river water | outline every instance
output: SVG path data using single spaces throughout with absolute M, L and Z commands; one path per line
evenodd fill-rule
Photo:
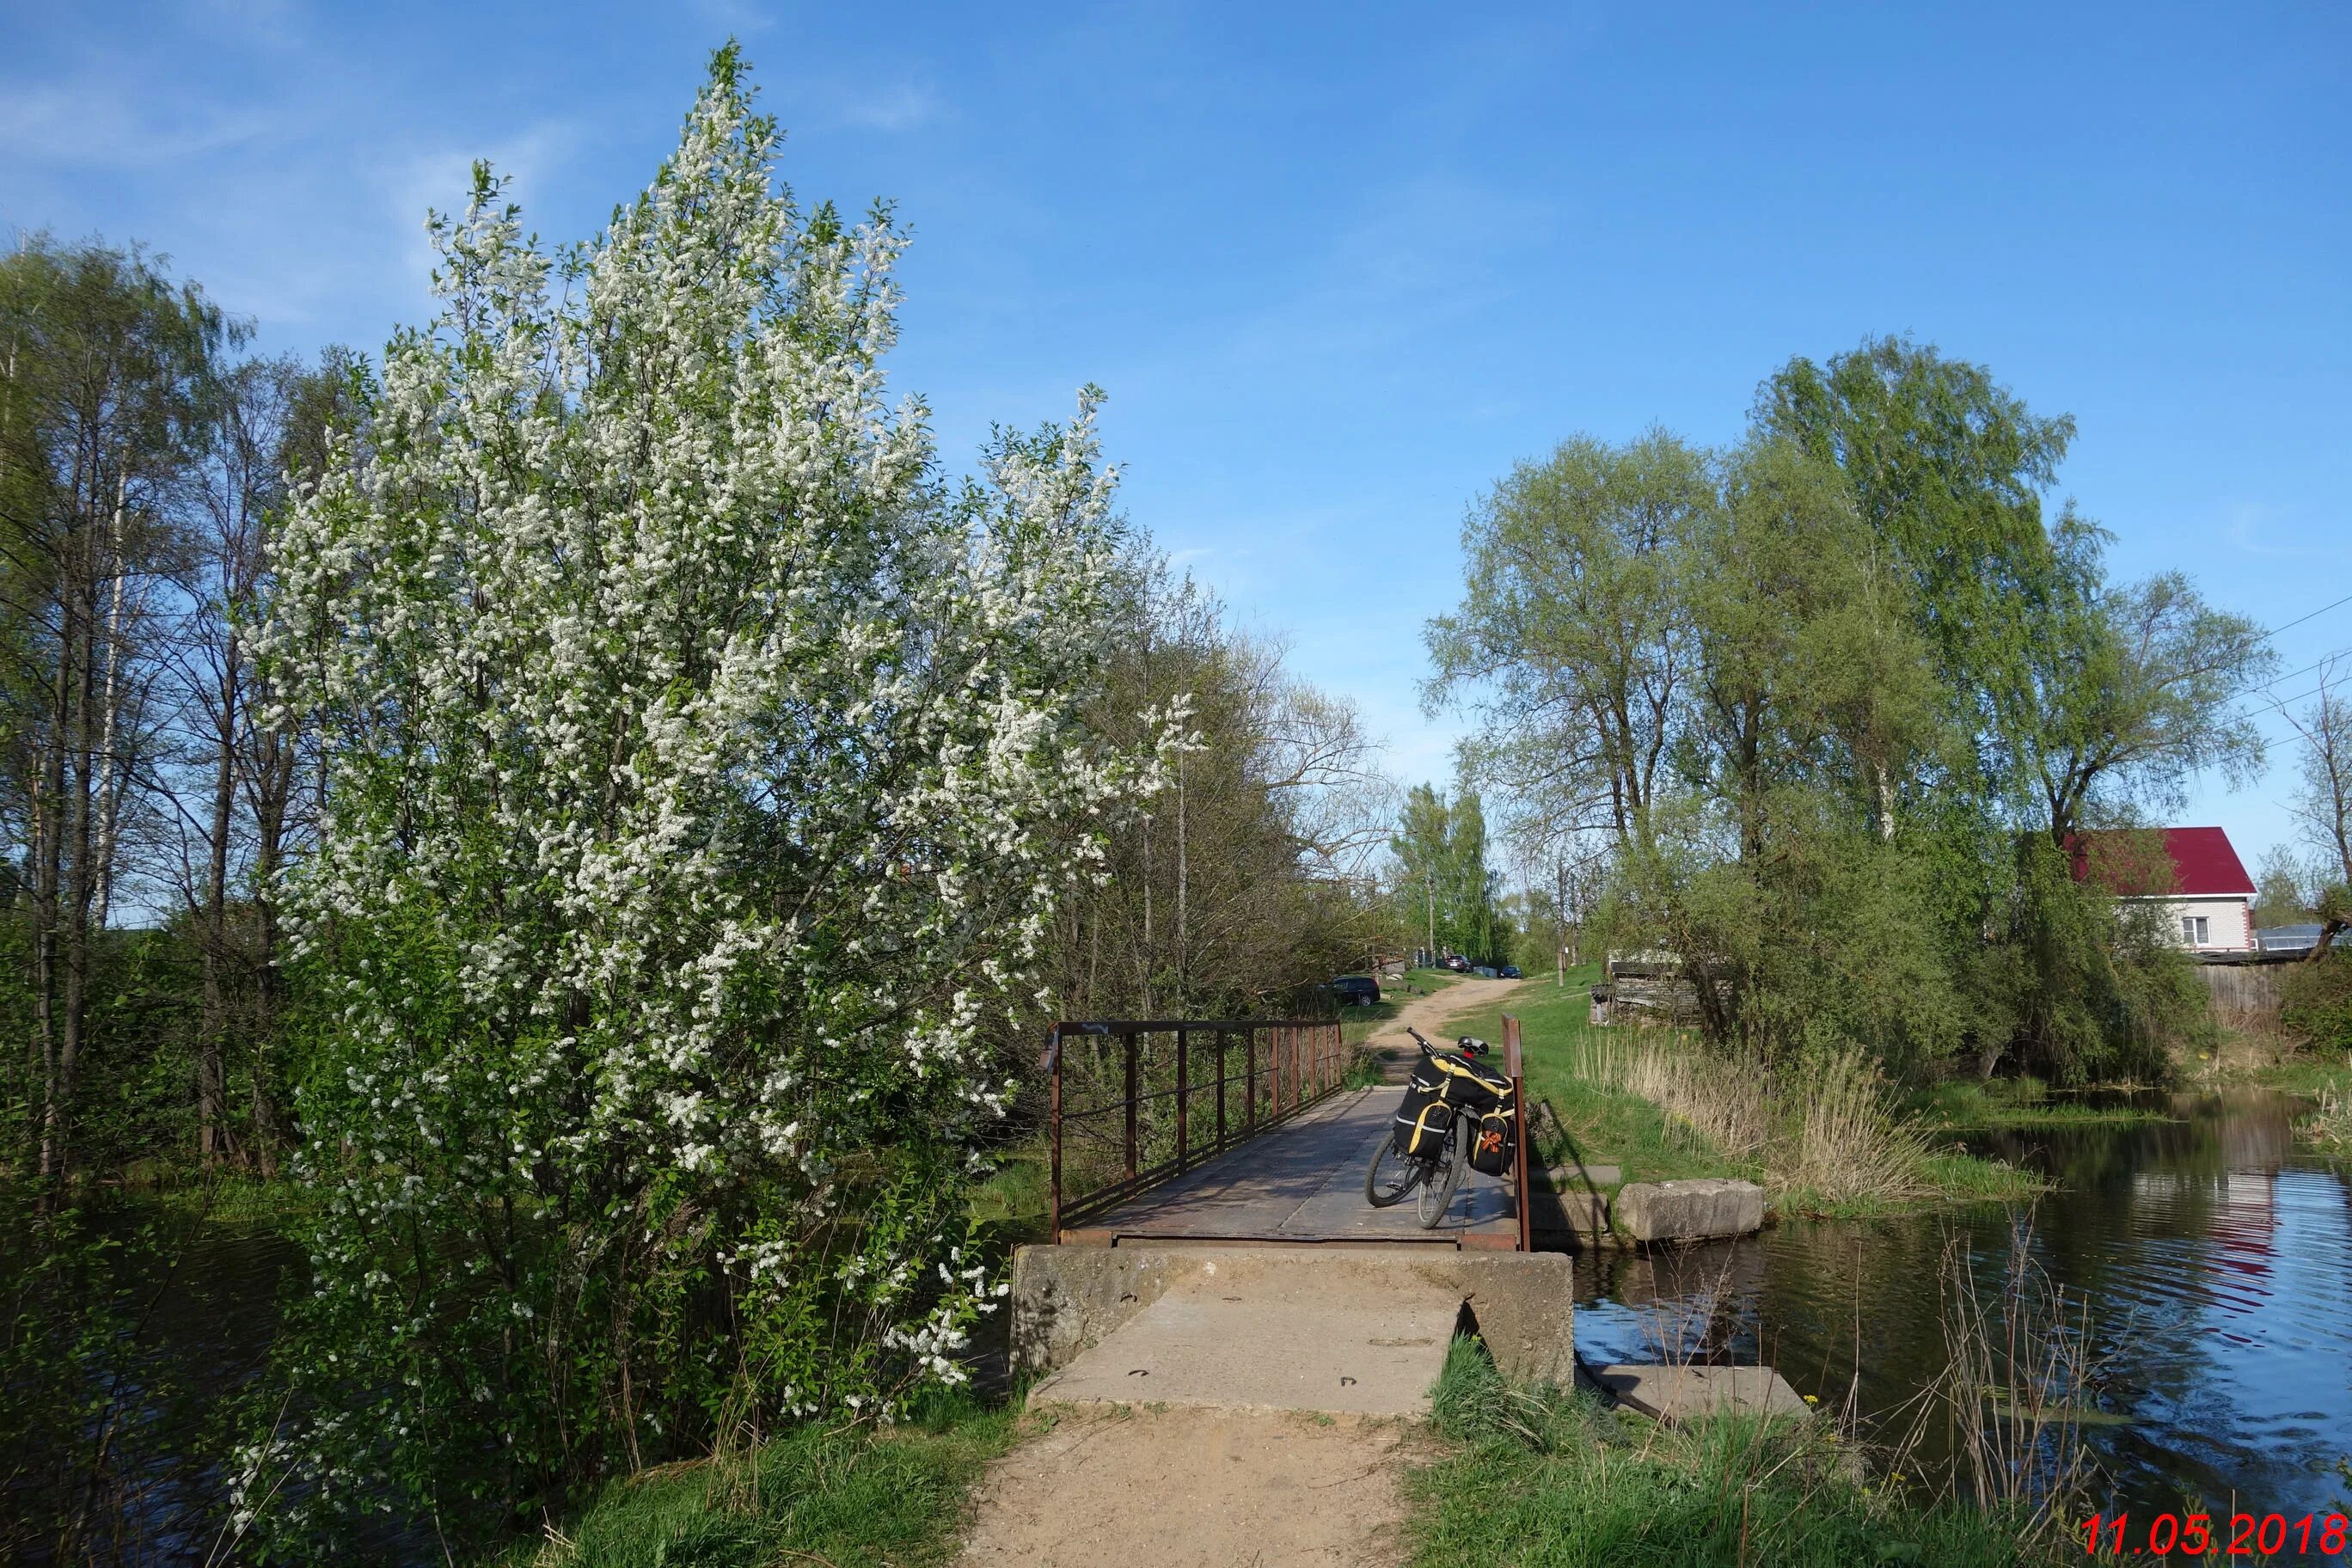
M 2219 1510 L 2299 1514 L 2346 1508 L 2352 1478 L 2337 1468 L 2352 1454 L 2352 1168 L 2298 1152 L 2290 1131 L 2297 1100 L 2264 1090 L 2146 1097 L 2134 1101 L 2168 1120 L 2012 1131 L 1975 1140 L 1979 1150 L 2046 1173 L 2059 1187 L 2027 1212 L 1987 1206 L 1886 1222 L 1788 1222 L 1743 1241 L 1697 1247 L 1675 1258 L 1597 1257 L 1580 1260 L 1579 1354 L 1590 1363 L 1689 1359 L 1770 1365 L 1827 1408 L 1851 1403 L 1885 1430 L 1899 1426 L 1949 1363 L 1939 1282 L 1948 1247 L 1958 1246 L 1985 1300 L 2022 1260 L 2087 1314 L 2092 1380 L 2085 1403 L 2103 1415 L 2083 1432 L 2103 1473 L 2095 1489 L 2143 1518 L 2194 1497 Z M 1947 1429 L 1931 1419 L 1922 1447 L 1932 1465 Z

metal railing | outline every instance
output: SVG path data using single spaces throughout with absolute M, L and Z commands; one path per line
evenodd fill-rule
M 1533 1250 L 1528 1175 L 1529 1146 L 1520 1019 L 1507 1013 L 1503 1015 L 1505 1070 L 1512 1083 L 1516 1143 L 1512 1177 L 1517 1228 L 1517 1249 L 1523 1253 Z
M 1066 1226 L 1095 1215 L 1285 1121 L 1343 1086 L 1349 1055 L 1337 1020 L 1257 1020 L 1064 1021 L 1050 1030 L 1043 1061 L 1049 1079 L 1050 1151 L 1049 1234 L 1059 1242 Z

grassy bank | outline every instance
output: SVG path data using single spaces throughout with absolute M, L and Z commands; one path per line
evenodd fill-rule
M 2009 1165 L 1968 1154 L 1926 1123 L 1893 1111 L 1882 1089 L 1852 1063 L 1775 1101 L 1757 1076 L 1707 1057 L 1681 1030 L 1593 1027 L 1589 1021 L 1589 986 L 1600 978 L 1596 964 L 1571 971 L 1566 987 L 1538 982 L 1522 987 L 1507 1005 L 1520 1020 L 1530 1100 L 1549 1107 L 1537 1131 L 1537 1156 L 1553 1166 L 1614 1165 L 1621 1183 L 1715 1175 L 1751 1179 L 1769 1187 L 1780 1213 L 1865 1218 L 1952 1202 L 2019 1201 L 2044 1190 L 2040 1178 Z M 1456 1022 L 1466 1032 L 1500 1041 L 1503 1006 Z
M 2037 1079 L 2025 1078 L 1987 1080 L 1958 1079 L 1941 1082 L 1905 1101 L 1904 1110 L 1927 1124 L 1946 1131 L 2094 1125 L 2126 1125 L 2171 1120 L 2162 1110 L 2124 1103 L 2097 1104 L 2074 1094 L 2054 1094 Z
M 1676 1428 L 1619 1415 L 1583 1396 L 1507 1387 L 1475 1344 L 1457 1341 L 1436 1392 L 1434 1415 L 1445 1452 L 1411 1478 L 1412 1563 L 1425 1565 L 1516 1563 L 1570 1568 L 1624 1563 L 1822 1565 L 1911 1562 L 1960 1567 L 2053 1563 L 2067 1555 L 2070 1542 L 2012 1517 L 1950 1504 L 1923 1506 L 1896 1489 L 1875 1485 L 1829 1422 L 1724 1419 Z
M 740 1456 L 662 1467 L 610 1485 L 573 1518 L 496 1559 L 497 1568 L 768 1568 L 771 1564 L 823 1563 L 840 1568 L 888 1564 L 898 1568 L 943 1562 L 951 1555 L 968 1493 L 988 1463 L 1013 1445 L 1023 1419 L 1016 1410 L 960 1397 L 936 1399 L 910 1423 L 887 1429 L 812 1427 L 779 1436 Z

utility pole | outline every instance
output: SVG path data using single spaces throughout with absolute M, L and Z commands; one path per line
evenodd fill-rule
M 1434 967 L 1438 960 L 1434 938 L 1433 902 L 1433 885 L 1430 868 L 1424 864 L 1424 884 L 1427 905 L 1427 963 Z
M 1558 887 L 1559 942 L 1555 959 L 1558 971 L 1557 987 L 1564 989 L 1568 945 L 1568 868 L 1564 855 L 1557 862 Z

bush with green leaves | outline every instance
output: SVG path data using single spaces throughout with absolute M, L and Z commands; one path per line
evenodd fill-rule
M 1099 614 L 1117 536 L 1087 395 L 1074 425 L 996 441 L 978 483 L 940 479 L 919 402 L 884 403 L 900 239 L 883 207 L 860 226 L 797 207 L 772 179 L 777 127 L 757 114 L 732 47 L 719 55 L 673 158 L 594 241 L 550 258 L 483 167 L 463 217 L 436 221 L 438 320 L 394 338 L 366 400 L 364 439 L 299 499 L 276 543 L 280 595 L 263 643 L 288 713 L 321 738 L 323 790 L 317 846 L 288 893 L 306 1034 L 299 1175 L 327 1191 L 311 1244 L 315 1282 L 289 1321 L 289 1414 L 245 1455 L 238 1502 L 292 1542 L 357 1508 L 393 1509 L 453 1539 L 479 1538 L 613 1472 L 816 1414 L 888 1418 L 919 1386 L 961 1378 L 958 1350 L 994 1289 L 967 1242 L 964 1193 L 1006 1100 L 1013 1021 L 1042 1001 L 1031 968 L 1061 895 L 1093 871 L 1081 824 L 1111 815 L 1157 781 L 1157 755 L 1110 752 L 1076 721 L 1099 662 Z

